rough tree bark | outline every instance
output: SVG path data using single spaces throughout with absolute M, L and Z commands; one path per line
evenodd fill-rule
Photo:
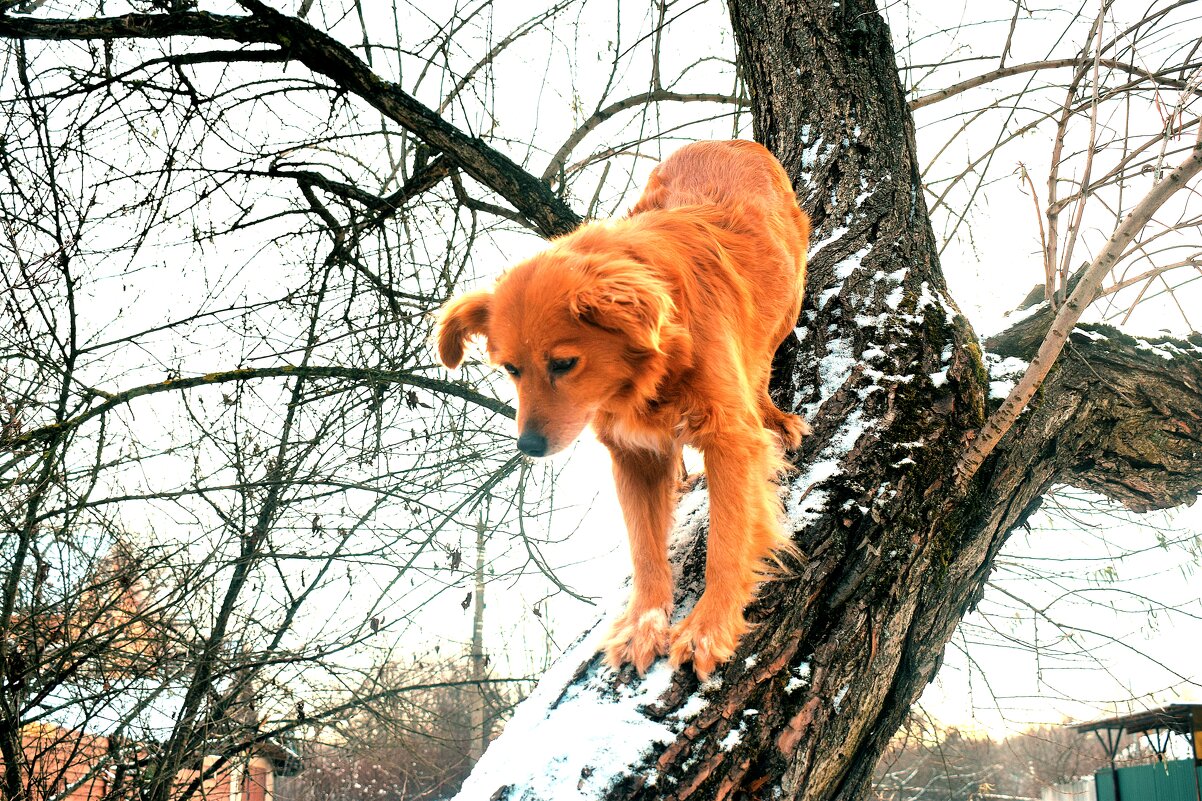
M 466 798 L 721 798 L 854 799 L 864 795 L 881 749 L 936 670 L 957 623 L 978 600 L 1000 546 L 1056 483 L 1093 489 L 1139 512 L 1192 501 L 1202 484 L 1202 342 L 1141 341 L 1104 328 L 1076 334 L 1027 411 L 963 490 L 953 488 L 951 471 L 989 412 L 989 378 L 977 338 L 946 292 L 917 170 L 913 130 L 886 26 L 870 0 L 729 0 L 741 67 L 752 100 L 756 137 L 779 155 L 814 223 L 809 285 L 798 334 L 778 352 L 775 392 L 781 405 L 804 413 L 813 425 L 784 491 L 796 541 L 806 556 L 790 577 L 768 585 L 748 616 L 758 624 L 717 679 L 699 687 L 691 672 L 656 668 L 643 680 L 602 667 L 587 637 L 552 671 L 486 755 L 462 794 Z M 245 0 L 249 19 L 193 13 L 97 20 L 35 21 L 0 15 L 0 35 L 18 38 L 108 38 L 191 35 L 286 47 L 290 56 L 346 87 L 441 151 L 454 165 L 496 191 L 545 233 L 567 230 L 577 219 L 545 186 L 498 153 L 457 131 L 366 69 L 352 52 L 302 23 Z M 682 608 L 697 596 L 703 573 L 705 518 L 698 493 L 690 494 L 675 545 Z M 998 351 L 1029 357 L 1042 335 L 1039 314 L 987 344 Z

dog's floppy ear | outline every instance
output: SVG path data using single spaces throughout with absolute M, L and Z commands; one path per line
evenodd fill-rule
M 633 350 L 660 352 L 665 328 L 671 321 L 675 306 L 667 286 L 663 281 L 647 274 L 646 267 L 636 262 L 610 262 L 595 271 L 594 280 L 578 291 L 570 300 L 570 310 L 581 320 L 606 330 L 625 334 Z
M 458 367 L 463 358 L 466 341 L 471 336 L 486 334 L 489 320 L 492 292 L 488 290 L 478 290 L 458 297 L 447 304 L 440 313 L 438 327 L 438 346 L 440 358 L 444 365 L 452 369 Z

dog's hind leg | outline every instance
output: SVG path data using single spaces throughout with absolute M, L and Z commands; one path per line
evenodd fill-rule
M 642 674 L 658 656 L 668 654 L 669 619 L 673 602 L 671 569 L 667 558 L 667 541 L 679 479 L 680 447 L 670 445 L 662 452 L 628 448 L 610 443 L 602 436 L 611 452 L 616 487 L 628 531 L 633 568 L 633 593 L 626 612 L 614 623 L 604 644 L 607 662 L 616 668 L 629 661 Z

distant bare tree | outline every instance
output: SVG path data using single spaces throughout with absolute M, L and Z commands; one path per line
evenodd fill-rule
M 911 717 L 893 739 L 882 756 L 874 777 L 873 797 L 885 801 L 905 801 L 913 799 L 944 799 L 1039 798 L 1043 788 L 1091 775 L 1097 769 L 1108 764 L 1108 758 L 1100 744 L 1092 738 L 1083 737 L 1070 727 L 1037 726 L 994 743 L 989 737 L 968 735 L 954 728 L 943 728 L 933 725 L 928 718 L 920 714 Z
M 379 699 L 364 704 L 345 720 L 325 729 L 320 742 L 306 748 L 305 771 L 296 779 L 293 801 L 400 801 L 445 797 L 457 790 L 475 762 L 474 748 L 481 735 L 477 723 L 482 718 L 489 730 L 498 730 L 511 707 L 523 693 L 519 684 L 476 679 L 474 667 L 464 660 L 415 661 L 407 665 L 386 665 L 358 695 Z

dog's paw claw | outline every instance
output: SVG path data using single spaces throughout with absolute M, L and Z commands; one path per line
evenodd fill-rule
M 691 661 L 695 672 L 701 681 L 705 681 L 718 665 L 725 663 L 733 656 L 740 639 L 747 629 L 747 624 L 740 613 L 723 621 L 716 621 L 713 615 L 706 614 L 699 602 L 698 608 L 671 630 L 670 662 L 674 668 Z
M 799 448 L 804 437 L 812 434 L 812 429 L 806 420 L 798 415 L 785 413 L 774 407 L 764 410 L 764 426 L 775 433 L 780 438 L 782 446 L 789 451 Z
M 616 669 L 627 663 L 633 664 L 641 677 L 658 657 L 668 653 L 669 631 L 667 610 L 655 608 L 640 610 L 628 610 L 613 625 L 603 646 L 606 663 Z
M 796 450 L 801 444 L 803 437 L 810 435 L 813 431 L 805 419 L 797 415 L 789 414 L 783 414 L 779 432 L 785 447 L 789 450 Z

